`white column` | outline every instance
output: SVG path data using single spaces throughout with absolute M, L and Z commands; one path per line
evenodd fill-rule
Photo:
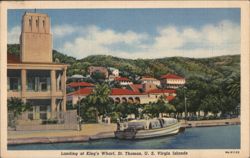
M 55 70 L 51 70 L 51 77 L 50 75 L 51 79 L 51 95 L 54 96 L 56 92 L 56 77 Z
M 23 99 L 26 95 L 25 95 L 27 87 L 26 89 L 27 76 L 26 78 L 27 73 L 26 75 L 26 69 L 22 69 L 21 72 L 21 87 L 22 85 L 21 90 L 21 95 Z
M 62 110 L 62 111 L 66 111 L 66 67 L 63 71 L 63 73 L 61 79 L 61 86 L 63 94 Z

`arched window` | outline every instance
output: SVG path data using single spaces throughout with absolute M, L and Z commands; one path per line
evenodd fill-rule
M 43 20 L 43 27 L 45 27 L 45 20 Z

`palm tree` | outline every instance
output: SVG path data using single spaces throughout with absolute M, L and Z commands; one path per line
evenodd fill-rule
M 109 103 L 110 105 L 109 93 L 110 95 L 110 90 L 107 84 L 105 83 L 101 83 L 103 84 L 97 84 L 92 94 L 89 95 L 84 99 L 85 103 L 88 107 L 89 108 L 91 107 L 95 109 L 96 122 L 98 122 L 98 119 L 99 115 L 108 113 L 107 112 L 108 106 Z
M 160 113 L 168 113 L 176 111 L 176 109 L 173 105 L 169 104 L 167 100 L 166 101 L 166 97 L 165 95 L 161 95 L 158 100 L 156 104 L 157 104 L 159 114 Z
M 240 98 L 240 74 L 236 73 L 238 74 L 231 75 L 233 76 L 227 80 L 227 81 L 228 87 L 227 85 L 228 92 L 231 96 L 236 98 Z

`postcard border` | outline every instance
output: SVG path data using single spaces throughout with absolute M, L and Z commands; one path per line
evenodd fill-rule
M 7 51 L 7 9 L 14 9 L 34 8 L 45 9 L 57 9 L 90 8 L 241 8 L 241 88 L 241 150 L 229 150 L 232 151 L 240 151 L 240 154 L 236 155 L 232 154 L 225 154 L 225 149 L 207 150 L 166 150 L 169 151 L 186 151 L 189 153 L 188 157 L 246 157 L 250 155 L 249 150 L 249 114 L 250 110 L 249 105 L 250 92 L 249 77 L 249 27 L 249 1 L 218 1 L 220 2 L 212 1 L 165 1 L 73 1 L 59 1 L 60 3 L 56 1 L 45 1 L 47 2 L 38 1 L 26 2 L 28 1 L 17 2 L 13 2 L 2 1 L 0 4 L 1 13 L 0 11 L 1 19 L 0 21 L 1 27 L 0 33 L 1 37 L 0 49 L 2 53 L 0 57 L 1 74 L 0 79 L 1 85 L 0 90 L 1 98 L 1 119 L 0 123 L 1 129 L 1 157 L 61 157 L 61 150 L 55 151 L 51 150 L 47 151 L 37 151 L 8 151 L 7 148 L 7 106 L 2 106 L 7 104 L 7 80 L 6 76 L 7 72 L 7 53 L 3 53 Z M 150 150 L 140 150 L 143 151 L 152 151 Z M 159 151 L 167 151 L 165 150 L 156 150 Z M 73 150 L 80 152 L 81 150 Z M 112 152 L 116 150 L 108 150 Z M 172 154 L 170 157 L 175 157 Z

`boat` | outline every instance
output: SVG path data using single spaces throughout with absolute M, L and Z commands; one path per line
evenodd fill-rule
M 181 128 L 181 124 L 177 119 L 171 118 L 157 118 L 153 119 L 149 119 L 133 120 L 128 122 L 122 123 L 117 123 L 117 129 L 114 133 L 116 138 L 121 139 L 144 139 L 157 137 L 164 136 L 175 135 L 184 130 L 185 129 Z

